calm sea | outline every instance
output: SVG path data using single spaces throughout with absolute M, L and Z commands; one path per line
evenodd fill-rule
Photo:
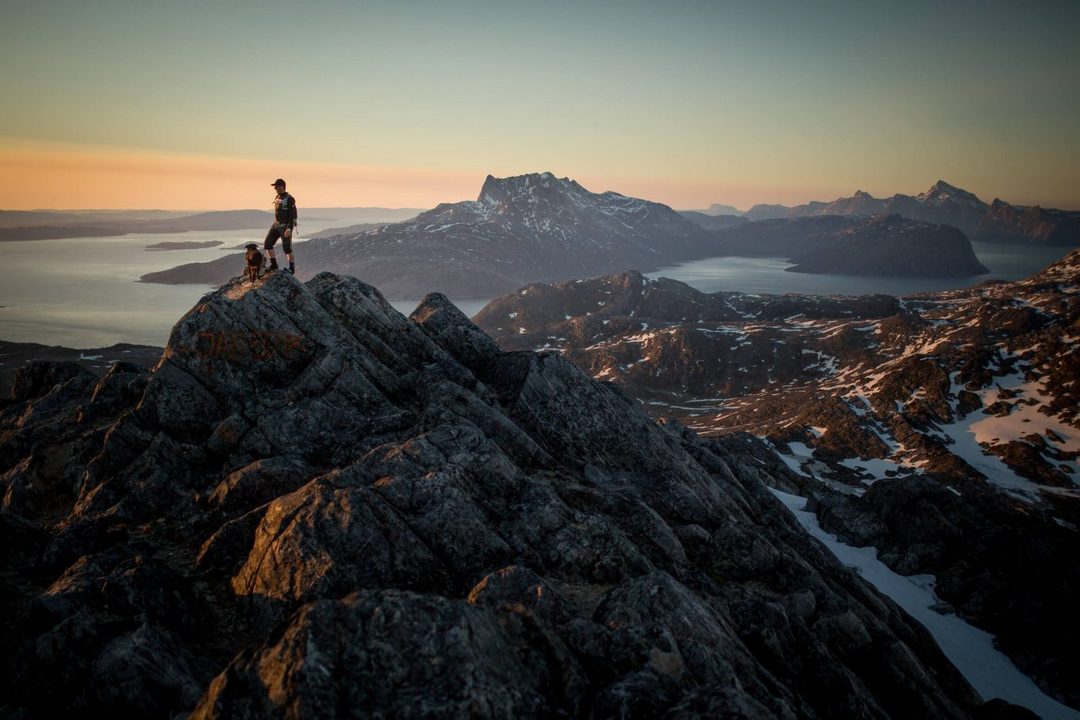
M 134 234 L 111 238 L 80 238 L 2 243 L 0 251 L 0 339 L 81 348 L 101 347 L 121 342 L 164 346 L 173 324 L 211 288 L 204 285 L 165 285 L 136 283 L 141 275 L 185 263 L 209 261 L 236 251 L 243 243 L 261 240 L 262 230 L 160 234 Z M 723 290 L 759 293 L 860 294 L 878 292 L 899 295 L 966 286 L 991 277 L 1009 280 L 1025 277 L 1064 255 L 1068 249 L 974 244 L 976 254 L 992 273 L 968 279 L 885 279 L 784 273 L 789 264 L 781 259 L 722 257 L 696 261 L 658 270 L 649 276 L 675 278 L 707 292 Z M 223 241 L 221 246 L 191 250 L 147 251 L 146 246 L 163 242 L 202 242 L 210 240 Z M 486 299 L 454 300 L 471 317 L 487 303 Z M 398 310 L 407 314 L 415 308 L 417 300 L 392 300 Z M 298 261 L 303 262 L 302 243 L 297 244 Z

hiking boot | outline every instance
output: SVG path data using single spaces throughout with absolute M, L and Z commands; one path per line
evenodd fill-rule
M 276 258 L 272 258 L 268 267 L 267 272 L 273 272 L 279 270 L 278 264 Z
M 290 263 L 288 269 L 289 273 L 295 275 L 295 267 L 294 263 Z

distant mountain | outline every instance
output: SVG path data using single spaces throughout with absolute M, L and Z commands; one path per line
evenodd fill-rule
M 906 218 L 957 227 L 971 237 L 980 219 L 989 206 L 971 193 L 940 180 L 927 191 L 916 196 L 898 194 L 888 198 L 877 198 L 860 190 L 850 197 L 836 199 L 830 202 L 813 202 L 793 207 L 778 205 L 756 205 L 744 215 L 751 220 L 773 219 L 828 215 L 857 216 L 868 216 L 882 214 L 897 214 Z
M 752 221 L 828 215 L 863 216 L 882 214 L 896 214 L 909 219 L 952 226 L 960 229 L 970 238 L 981 242 L 1073 246 L 1080 245 L 1080 212 L 1017 206 L 996 199 L 990 206 L 970 192 L 940 180 L 927 191 L 916 196 L 897 194 L 889 198 L 876 198 L 860 190 L 852 196 L 828 202 L 813 202 L 793 207 L 763 204 L 755 205 L 743 215 Z
M 687 210 L 683 212 L 699 213 L 714 216 L 727 215 L 740 216 L 744 213 L 735 207 L 730 205 L 714 203 L 708 209 L 700 210 Z
M 230 210 L 205 212 L 164 220 L 147 222 L 128 232 L 173 232 L 252 229 L 268 227 L 274 217 L 271 212 L 258 210 Z
M 737 226 L 745 224 L 749 222 L 747 219 L 736 215 L 712 215 L 695 211 L 680 211 L 681 215 L 702 227 L 708 229 L 719 229 Z
M 741 215 L 742 212 L 733 206 L 729 205 L 713 203 L 705 213 L 712 215 Z
M 0 227 L 0 242 L 11 241 L 23 241 L 56 239 L 78 237 L 109 237 L 121 234 L 115 227 L 85 226 L 71 225 L 73 226 L 42 226 L 20 227 Z
M 898 194 L 887 200 L 884 212 L 898 214 L 911 219 L 954 226 L 963 231 L 969 238 L 973 237 L 976 226 L 989 208 L 987 204 L 971 193 L 940 180 L 928 190 L 915 197 Z
M 794 216 L 795 208 L 778 204 L 756 204 L 742 215 L 752 221 L 789 218 Z M 813 203 L 822 207 L 826 203 Z M 797 206 L 802 208 L 807 206 Z
M 232 211 L 217 211 L 170 217 L 134 218 L 126 220 L 121 213 L 99 216 L 92 213 L 25 213 L 25 224 L 0 227 L 0 241 L 14 241 L 97 236 L 114 236 L 132 233 L 178 233 L 192 231 L 221 231 L 265 228 L 272 222 L 272 214 L 266 211 L 252 210 L 236 210 Z M 4 218 L 3 222 L 18 222 L 17 218 Z
M 491 302 L 474 319 L 507 350 L 548 349 L 571 361 L 596 378 L 612 382 L 655 415 L 673 417 L 702 434 L 741 443 L 742 431 L 767 437 L 800 476 L 798 494 L 807 496 L 823 527 L 856 545 L 876 547 L 881 560 L 903 574 L 932 574 L 943 612 L 954 612 L 997 636 L 995 642 L 1044 689 L 1073 706 L 1080 705 L 1080 628 L 1073 589 L 1080 581 L 1080 411 L 1080 251 L 1026 280 L 902 298 L 743 295 L 739 293 L 701 293 L 680 282 L 628 273 L 557 285 L 533 285 Z M 769 457 L 756 455 L 758 467 L 767 472 Z
M 1080 246 L 1080 212 L 1046 209 L 1036 206 L 1030 207 L 1014 206 L 995 198 L 988 211 L 981 218 L 974 232 L 974 239 L 983 242 L 1026 243 L 1045 245 Z
M 802 214 L 813 215 L 828 215 L 867 216 L 880 214 L 886 212 L 887 201 L 875 198 L 866 192 L 859 190 L 851 197 L 837 199 L 821 207 L 806 205 L 806 213 L 800 212 L 795 213 L 791 216 L 798 216 Z
M 180 217 L 191 214 L 190 212 L 154 210 L 74 210 L 70 211 L 56 210 L 0 210 L 0 228 L 46 226 L 85 225 L 98 225 L 103 223 L 126 222 L 141 220 L 162 220 Z
M 534 281 L 579 277 L 625 268 L 629 265 L 651 269 L 707 254 L 709 233 L 665 205 L 629 197 L 614 192 L 592 193 L 573 180 L 545 172 L 500 179 L 488 176 L 476 201 L 442 204 L 409 221 L 357 233 L 310 240 L 303 245 L 302 258 L 298 256 L 301 275 L 325 268 L 376 281 L 390 297 L 418 297 L 433 289 L 458 297 L 489 297 Z M 238 273 L 235 260 L 184 267 L 142 277 L 146 282 L 224 282 Z
M 786 257 L 797 265 L 789 271 L 798 272 L 889 277 L 970 277 L 988 272 L 975 255 L 967 238 L 955 228 L 901 218 L 897 215 L 875 216 L 825 214 L 785 219 L 764 220 L 716 231 L 714 250 L 716 255 Z
M 989 272 L 976 256 L 967 237 L 956 227 L 910 220 L 894 214 L 875 216 L 851 228 L 828 235 L 818 236 L 807 242 L 790 259 L 796 266 L 787 269 L 792 272 L 891 277 L 969 277 Z
M 152 210 L 94 211 L 0 211 L 0 240 L 28 240 L 100 236 L 114 236 L 132 233 L 177 233 L 191 231 L 220 231 L 255 229 L 266 229 L 272 220 L 272 213 L 260 210 L 234 210 L 191 213 Z M 370 223 L 372 227 L 415 217 L 421 210 L 406 208 L 309 208 L 301 206 L 300 224 L 303 229 L 324 227 L 328 224 Z
M 885 276 L 914 275 L 964 277 L 987 272 L 974 256 L 967 241 L 939 226 L 896 218 L 882 222 L 859 215 L 821 215 L 755 222 L 735 217 L 676 212 L 667 206 L 610 192 L 592 193 L 572 180 L 544 173 L 500 179 L 488 176 L 477 200 L 441 205 L 408 221 L 327 237 L 317 236 L 297 248 L 302 278 L 326 268 L 364 278 L 377 278 L 390 297 L 416 297 L 430 287 L 455 297 L 495 296 L 527 283 L 581 277 L 633 267 L 649 270 L 691 259 L 721 255 L 798 257 L 799 271 Z M 242 264 L 236 255 L 205 263 L 194 263 L 143 276 L 143 282 L 221 284 L 236 276 Z M 865 205 L 873 199 L 863 193 L 852 203 Z

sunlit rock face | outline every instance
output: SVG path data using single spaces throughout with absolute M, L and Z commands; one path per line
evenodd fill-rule
M 374 287 L 324 272 L 305 284 L 282 272 L 248 285 L 236 282 L 206 296 L 176 324 L 160 362 L 150 373 L 121 367 L 100 382 L 66 366 L 33 366 L 22 373 L 0 415 L 4 454 L 0 614 L 5 640 L 4 707 L 27 716 L 151 717 L 189 713 L 196 718 L 423 716 L 533 717 L 580 716 L 963 718 L 977 715 L 980 702 L 921 628 L 808 537 L 765 484 L 797 481 L 787 468 L 697 437 L 677 423 L 656 424 L 611 384 L 598 383 L 561 356 L 503 351 L 440 295 L 429 296 L 408 319 L 394 311 Z

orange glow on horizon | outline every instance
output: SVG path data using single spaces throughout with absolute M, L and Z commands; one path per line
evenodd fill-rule
M 278 161 L 132 150 L 18 142 L 0 145 L 0 190 L 5 198 L 5 209 L 123 209 L 218 210 L 262 207 L 268 203 L 269 182 L 282 176 L 307 207 L 399 207 L 430 208 L 440 203 L 474 199 L 478 195 L 487 170 L 453 171 L 421 168 Z M 555 168 L 523 168 L 503 175 L 550 170 L 560 177 L 570 176 L 592 192 L 612 191 L 670 205 L 676 209 L 705 208 L 717 201 L 747 209 L 756 202 L 805 203 L 807 188 L 761 187 L 686 178 L 640 177 L 615 179 L 592 174 L 574 175 Z
M 433 168 L 296 162 L 23 141 L 0 138 L 0 186 L 6 210 L 59 209 L 153 209 L 190 211 L 264 208 L 271 197 L 270 181 L 283 176 L 303 207 L 371 207 L 428 209 L 440 204 L 476 199 L 487 173 L 504 176 L 550 171 L 561 177 L 570 177 L 594 193 L 609 191 L 666 204 L 675 209 L 705 209 L 717 202 L 745 210 L 758 203 L 796 205 L 815 200 L 828 201 L 853 194 L 859 185 L 845 187 L 834 179 L 815 187 L 792 180 L 789 184 L 770 183 L 763 179 L 734 180 L 691 173 L 683 175 L 598 174 L 554 167 L 447 170 Z M 866 188 L 879 198 L 898 192 L 916 194 L 930 187 L 935 177 L 918 188 Z M 1074 204 L 1047 199 L 1005 198 L 1013 202 L 1067 208 Z M 980 192 L 978 188 L 966 187 L 987 202 L 1000 194 Z
M 474 198 L 483 180 L 474 173 L 454 172 L 428 169 L 290 162 L 121 150 L 73 149 L 58 147 L 0 147 L 0 190 L 5 198 L 5 209 L 114 209 L 219 210 L 263 207 L 272 193 L 270 182 L 282 176 L 308 207 L 430 207 L 438 203 Z

